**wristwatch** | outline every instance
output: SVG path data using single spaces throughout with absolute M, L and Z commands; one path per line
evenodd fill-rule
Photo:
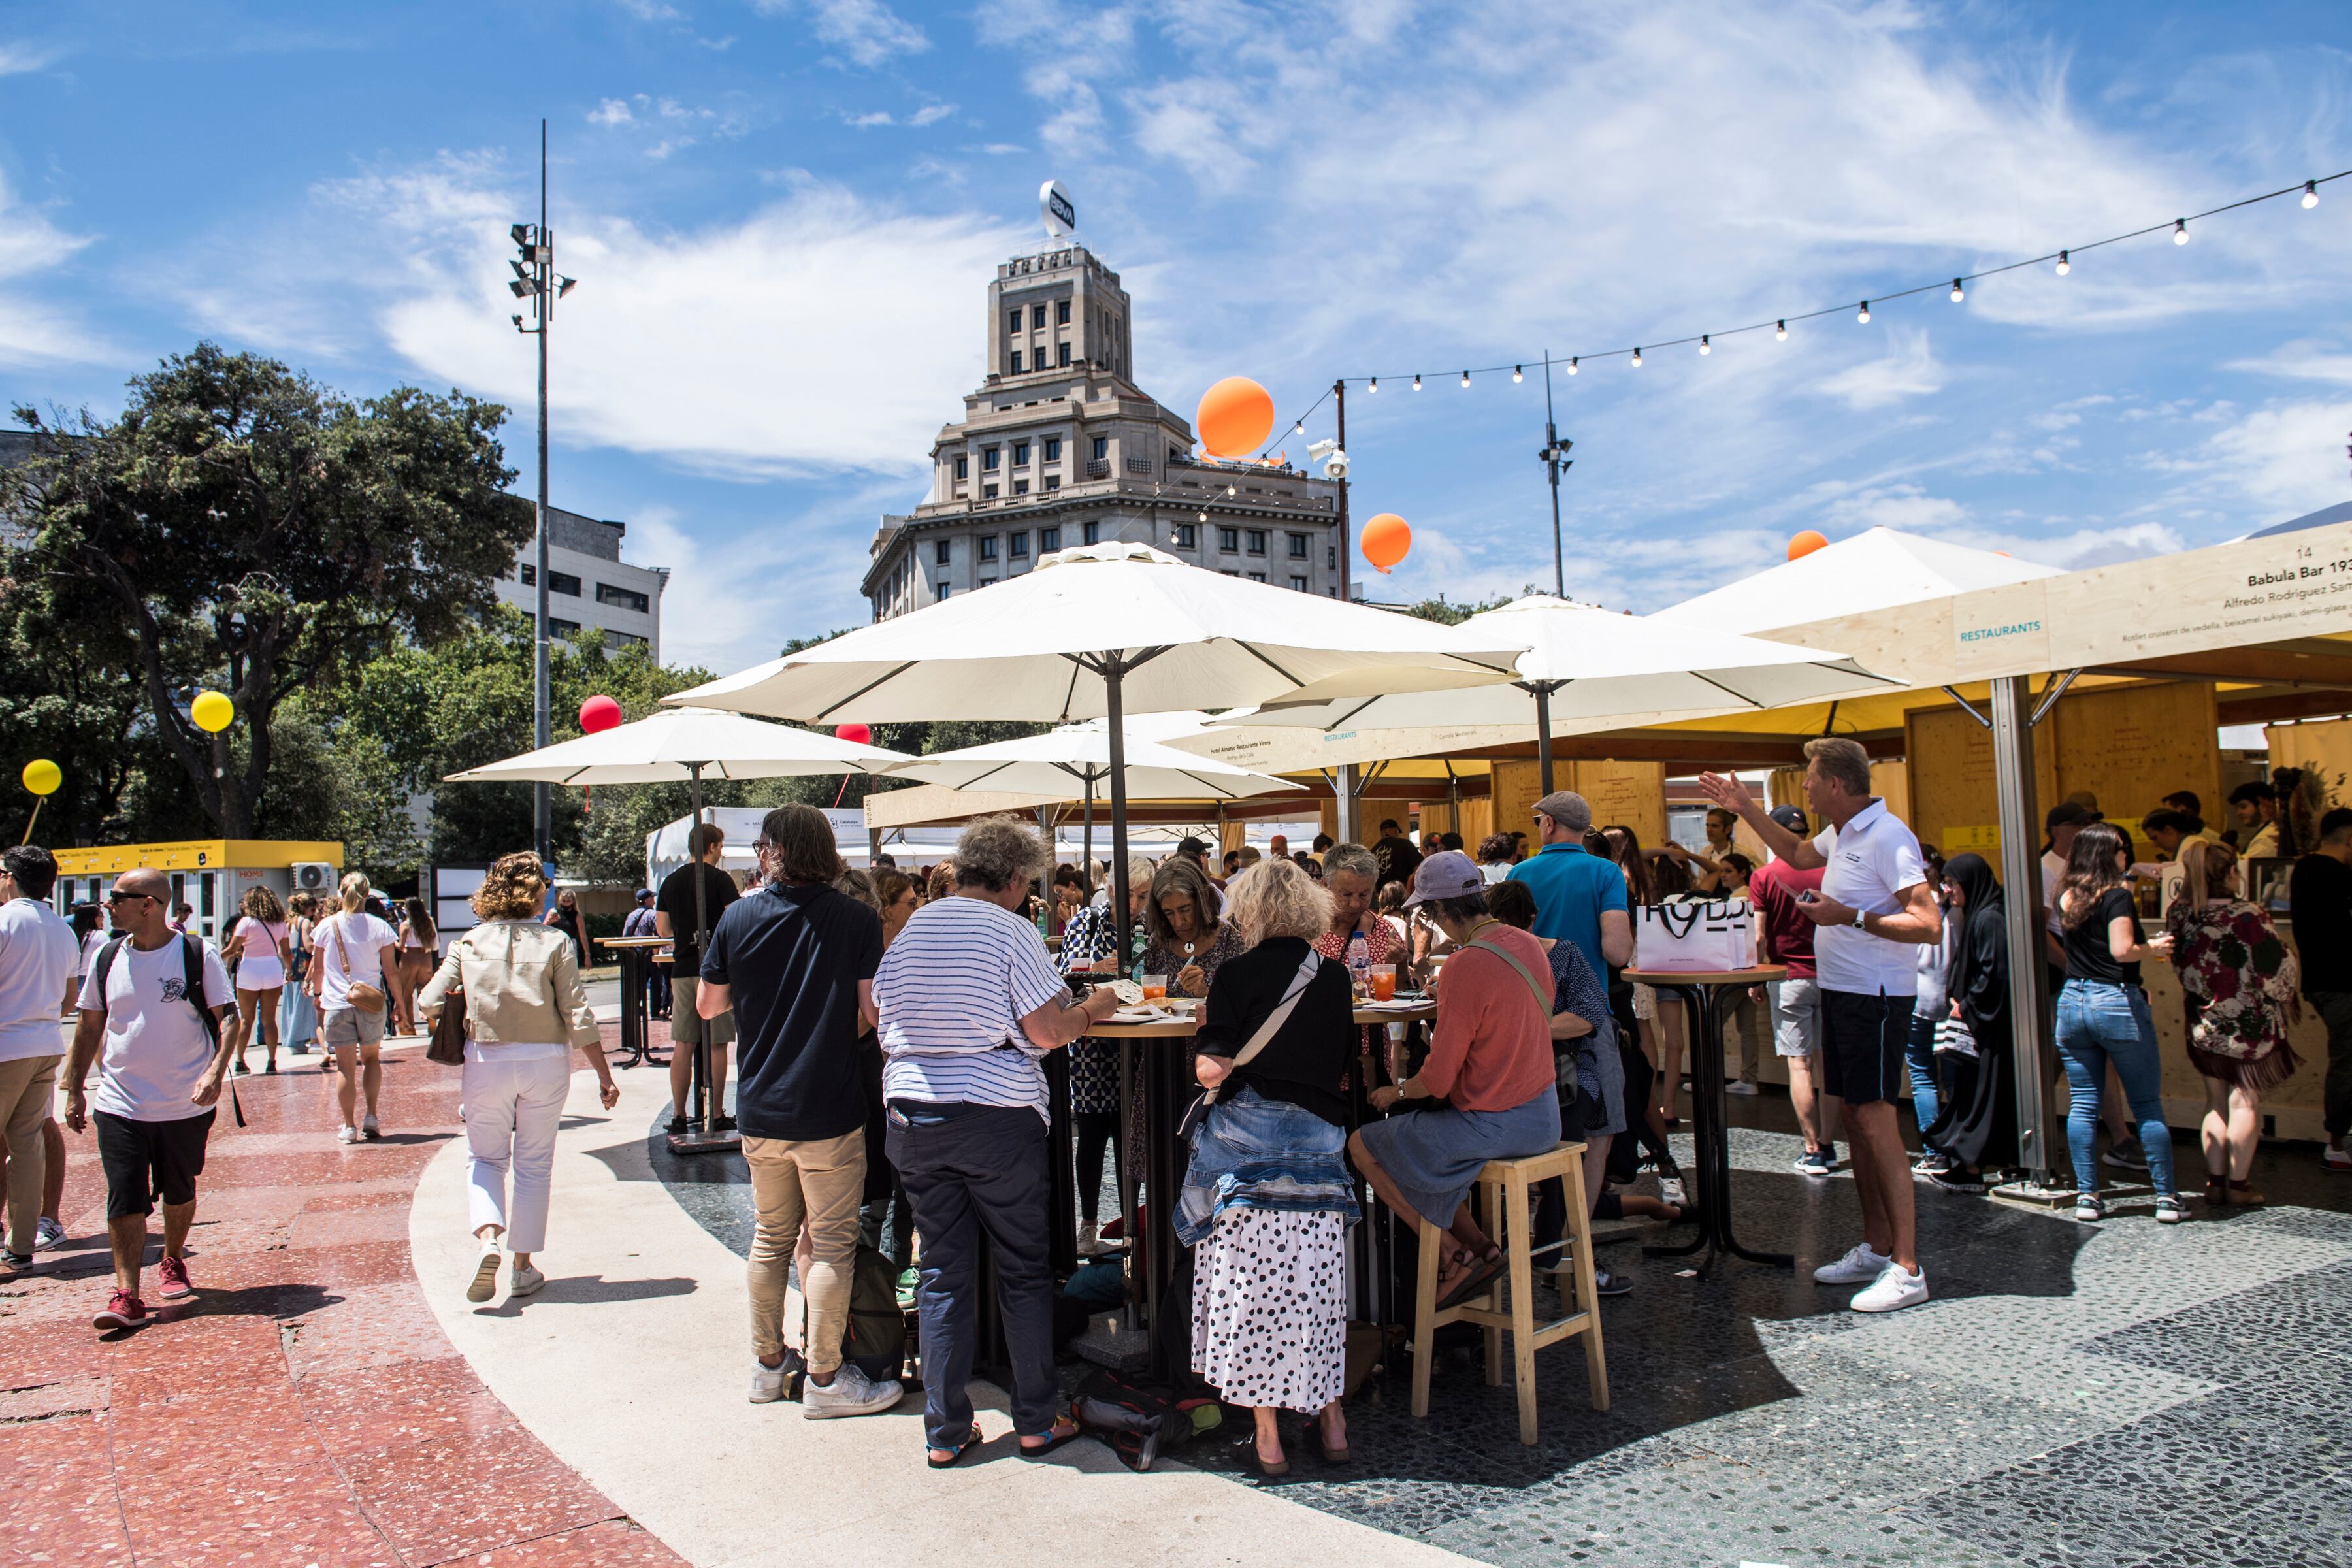
M 1852 923 L 1856 930 L 1866 931 L 1866 923 L 1867 915 L 1864 910 L 1857 909 L 1854 913 L 1853 919 Z

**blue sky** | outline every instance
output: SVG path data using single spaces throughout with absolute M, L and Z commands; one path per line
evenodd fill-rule
M 2352 165 L 2352 12 L 2340 4 L 1488 4 L 996 1 L 975 9 L 885 0 L 619 0 L 425 5 L 96 4 L 0 11 L 0 389 L 13 401 L 116 407 L 124 377 L 203 336 L 277 353 L 344 390 L 456 385 L 510 402 L 516 466 L 530 448 L 530 345 L 507 327 L 506 225 L 535 215 L 537 119 L 551 121 L 561 266 L 583 280 L 557 323 L 554 500 L 631 522 L 630 558 L 674 567 L 667 649 L 725 669 L 866 616 L 855 586 L 877 516 L 921 499 L 929 439 L 981 373 L 983 289 L 995 263 L 1034 243 L 1038 182 L 1057 175 L 1079 204 L 1082 233 L 1134 294 L 1138 379 L 1181 411 L 1223 374 L 1255 375 L 1287 414 L 1340 375 L 1381 374 L 1379 395 L 1349 397 L 1356 508 L 1408 517 L 1415 551 L 1376 596 L 1483 595 L 1550 579 L 1540 376 L 1456 384 L 1461 368 L 1621 348 L 1805 310 L 2088 240 Z M 2041 268 L 1791 330 L 1586 367 L 1554 388 L 1578 463 L 1563 487 L 1572 595 L 1648 611 L 1770 563 L 1800 527 L 1842 536 L 1881 522 L 2072 566 L 2212 542 L 2351 497 L 2350 179 L 2306 212 L 2291 199 L 2084 258 L 2063 279 Z

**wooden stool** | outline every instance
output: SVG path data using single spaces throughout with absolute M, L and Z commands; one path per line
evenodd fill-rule
M 1503 1334 L 1509 1331 L 1515 1363 L 1520 1440 L 1530 1447 L 1538 1440 L 1534 1362 L 1535 1351 L 1571 1336 L 1582 1334 L 1592 1408 L 1607 1411 L 1609 1393 L 1592 1258 L 1590 1215 L 1582 1175 L 1583 1143 L 1561 1143 L 1546 1154 L 1487 1163 L 1475 1180 L 1482 1219 L 1507 1258 L 1507 1269 L 1479 1296 L 1444 1310 L 1435 1306 L 1440 1260 L 1452 1241 L 1448 1231 L 1419 1218 L 1420 1258 L 1416 1298 L 1412 1414 L 1426 1417 L 1436 1331 L 1457 1321 L 1484 1326 L 1487 1384 L 1501 1384 Z M 1564 1181 L 1568 1218 L 1565 1238 L 1540 1250 L 1570 1249 L 1568 1263 L 1557 1275 L 1567 1315 L 1538 1326 L 1534 1321 L 1531 1188 L 1557 1177 Z

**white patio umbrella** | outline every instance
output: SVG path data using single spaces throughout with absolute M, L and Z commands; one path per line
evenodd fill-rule
M 887 773 L 960 789 L 982 789 L 1084 801 L 1082 855 L 1089 896 L 1093 817 L 1097 787 L 1110 778 L 1110 736 L 1106 720 L 1056 727 L 1044 734 L 942 752 L 892 765 Z M 1295 789 L 1287 781 L 1178 750 L 1148 737 L 1144 731 L 1171 728 L 1163 720 L 1192 721 L 1182 729 L 1198 730 L 1202 714 L 1153 716 L 1127 723 L 1123 752 L 1123 773 L 1127 795 L 1147 799 L 1228 800 Z
M 1553 722 L 1664 712 L 1703 713 L 1823 700 L 1899 685 L 1838 654 L 1616 613 L 1546 595 L 1532 595 L 1468 618 L 1457 630 L 1474 642 L 1523 647 L 1515 681 L 1449 690 L 1410 690 L 1316 702 L 1280 700 L 1219 722 L 1237 726 L 1266 725 L 1333 733 L 1496 725 L 1536 729 L 1543 791 L 1552 788 L 1551 735 Z M 1356 760 L 1343 748 L 1329 753 L 1332 761 Z

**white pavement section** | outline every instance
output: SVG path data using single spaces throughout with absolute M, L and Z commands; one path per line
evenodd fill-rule
M 948 1471 L 927 1468 L 918 1393 L 883 1415 L 810 1423 L 796 1402 L 753 1405 L 745 1399 L 751 1367 L 742 1261 L 673 1203 L 643 1158 L 644 1131 L 667 1104 L 666 1072 L 625 1070 L 618 1110 L 601 1110 L 591 1073 L 576 1072 L 557 1153 L 543 1292 L 514 1302 L 501 1293 L 481 1308 L 463 1299 L 478 1251 L 465 1224 L 465 1143 L 452 1140 L 428 1166 L 415 1195 L 410 1229 L 414 1262 L 442 1327 L 478 1375 L 528 1428 L 640 1523 L 700 1568 L 1067 1561 L 1075 1546 L 1088 1564 L 1262 1564 L 1274 1555 L 1288 1568 L 1423 1568 L 1467 1560 L 1287 1501 L 1276 1495 L 1164 1461 L 1147 1476 L 1128 1473 L 1102 1446 L 1083 1440 L 1038 1463 L 1017 1458 L 1003 1393 L 986 1383 L 972 1385 L 986 1444 Z

